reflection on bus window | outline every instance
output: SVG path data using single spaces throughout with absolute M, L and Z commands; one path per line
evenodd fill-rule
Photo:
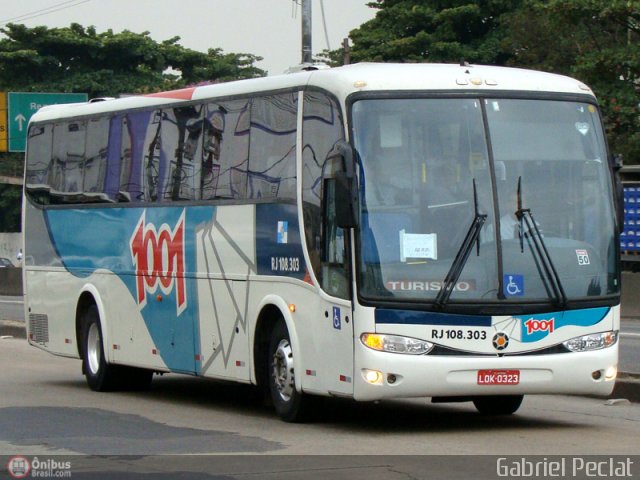
M 202 199 L 222 198 L 244 198 L 246 193 L 246 175 L 249 151 L 249 105 L 247 100 L 236 100 L 218 103 L 207 104 L 204 125 L 204 138 L 202 168 Z
M 328 195 L 327 188 L 323 193 L 323 168 L 327 163 L 327 159 L 338 141 L 344 139 L 344 127 L 339 108 L 335 101 L 326 95 L 319 92 L 306 92 L 304 96 L 303 119 L 303 149 L 302 205 L 305 230 L 305 239 L 311 262 L 311 266 L 320 285 L 328 288 L 332 285 L 337 286 L 332 290 L 345 295 L 345 289 L 341 288 L 338 281 L 333 281 L 325 275 L 327 268 L 323 268 L 323 255 L 324 243 L 322 239 L 322 194 Z M 333 240 L 329 241 L 327 252 L 335 252 L 337 228 L 327 227 L 324 232 L 333 234 Z M 339 263 L 347 261 L 343 258 L 338 262 L 338 256 L 333 253 L 327 256 Z M 344 258 L 344 244 L 342 240 L 340 251 Z
M 248 198 L 295 198 L 295 167 L 297 115 L 297 93 L 286 94 L 255 98 L 252 102 L 251 113 L 250 152 L 247 192 Z
M 161 131 L 160 164 L 160 187 L 162 201 L 177 200 L 193 200 L 199 198 L 199 184 L 200 166 L 196 160 L 200 158 L 202 127 L 201 114 L 204 106 L 190 106 L 163 110 Z
M 477 299 L 499 301 L 515 295 L 501 288 L 509 277 L 521 279 L 518 296 L 537 301 L 556 301 L 548 286 L 552 280 L 538 266 L 541 260 L 533 241 L 543 242 L 562 283 L 566 283 L 565 293 L 571 298 L 589 297 L 617 291 L 612 204 L 595 201 L 611 191 L 604 138 L 595 106 L 577 102 L 504 99 L 382 99 L 357 101 L 353 108 L 356 147 L 362 159 L 363 172 L 360 271 L 361 294 L 376 298 L 400 297 L 428 301 L 436 297 L 461 250 L 476 213 L 486 215 L 477 252 L 469 256 L 459 277 L 464 287 L 455 287 L 450 301 Z M 499 279 L 498 266 L 505 274 Z M 494 233 L 499 222 L 500 236 Z M 493 159 L 493 172 L 488 160 Z

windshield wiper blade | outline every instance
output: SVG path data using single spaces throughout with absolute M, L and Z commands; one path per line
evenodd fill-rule
M 464 239 L 444 280 L 443 286 L 436 297 L 435 304 L 438 309 L 442 309 L 447 303 L 455 287 L 473 248 L 475 242 L 478 256 L 480 252 L 479 234 L 487 218 L 487 214 L 480 214 L 478 208 L 477 192 L 475 179 L 474 177 L 473 182 L 474 205 L 475 215 Z
M 526 238 L 542 279 L 545 283 L 549 285 L 559 306 L 565 306 L 567 302 L 567 297 L 557 270 L 548 250 L 543 236 L 540 231 L 531 211 L 529 208 L 524 208 L 522 204 L 521 179 L 519 176 L 517 188 L 517 209 L 515 213 L 519 223 L 519 233 L 521 252 L 524 252 L 524 239 Z

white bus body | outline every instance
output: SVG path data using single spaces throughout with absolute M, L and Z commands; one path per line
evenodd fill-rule
M 484 66 L 360 64 L 346 67 L 213 85 L 145 96 L 42 108 L 30 121 L 23 211 L 25 311 L 29 343 L 54 354 L 81 358 L 90 387 L 99 390 L 147 385 L 153 372 L 176 372 L 268 386 L 278 412 L 287 421 L 303 417 L 309 395 L 342 396 L 362 400 L 409 397 L 472 399 L 482 413 L 511 413 L 517 409 L 524 394 L 551 393 L 608 395 L 613 388 L 618 360 L 619 276 L 611 168 L 595 99 L 588 87 L 574 79 L 532 71 Z

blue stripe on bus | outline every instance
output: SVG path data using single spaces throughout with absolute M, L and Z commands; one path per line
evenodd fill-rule
M 164 292 L 157 282 L 157 293 L 144 292 L 145 303 L 140 305 L 140 313 L 151 337 L 163 361 L 171 371 L 186 373 L 200 372 L 200 364 L 195 358 L 195 352 L 200 346 L 199 332 L 197 286 L 194 274 L 197 270 L 196 261 L 196 232 L 198 228 L 215 218 L 216 207 L 197 206 L 188 208 L 180 207 L 146 208 L 63 209 L 45 211 L 51 242 L 69 273 L 80 278 L 85 278 L 98 269 L 110 271 L 119 277 L 135 300 L 139 296 L 136 272 L 131 247 L 132 237 L 144 214 L 144 227 L 153 227 L 156 239 L 161 228 L 174 229 L 184 213 L 184 268 L 185 308 L 177 312 L 177 276 L 171 282 L 170 292 Z
M 450 314 L 443 313 L 385 309 L 375 309 L 375 318 L 376 324 L 399 324 L 422 325 L 472 326 L 487 327 L 492 325 L 492 316 Z

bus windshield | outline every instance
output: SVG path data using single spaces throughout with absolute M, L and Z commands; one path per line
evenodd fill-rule
M 564 307 L 569 301 L 594 300 L 619 292 L 611 180 L 604 137 L 597 108 L 592 104 L 562 99 L 460 98 L 381 99 L 368 97 L 352 103 L 353 136 L 360 163 L 360 217 L 358 239 L 359 296 L 368 300 L 435 302 L 449 274 L 451 291 L 446 300 L 446 305 L 469 303 L 541 303 Z M 463 243 L 476 228 L 472 242 Z

